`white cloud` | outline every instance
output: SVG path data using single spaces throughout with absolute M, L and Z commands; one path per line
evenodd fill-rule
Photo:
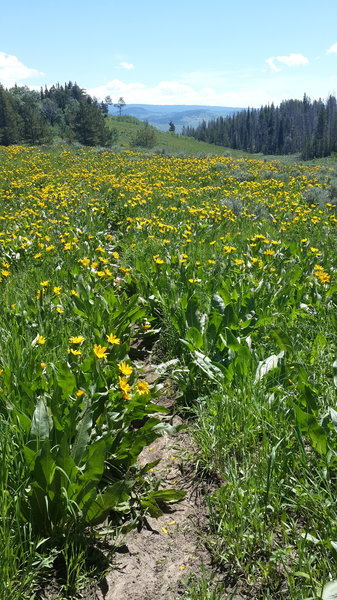
M 301 54 L 294 53 L 289 55 L 283 56 L 270 57 L 265 61 L 274 72 L 279 72 L 281 69 L 279 64 L 284 65 L 288 67 L 294 67 L 303 66 L 309 63 L 309 59 Z
M 267 59 L 266 58 L 266 62 L 269 66 L 274 72 L 279 72 L 281 69 L 275 65 L 274 61 L 275 59 L 271 57 Z
M 44 74 L 34 69 L 30 68 L 24 65 L 16 56 L 8 54 L 4 52 L 0 52 L 0 83 L 6 87 L 10 87 L 19 82 L 26 79 L 36 77 L 43 75 Z
M 333 53 L 337 53 L 337 43 L 335 43 L 328 49 L 327 49 L 326 53 L 329 54 Z
M 89 94 L 103 100 L 109 94 L 114 102 L 122 96 L 127 104 L 146 104 L 171 105 L 175 104 L 186 105 L 203 105 L 231 107 L 258 107 L 272 102 L 279 103 L 283 100 L 290 97 L 289 90 L 273 90 L 267 87 L 264 83 L 253 85 L 243 89 L 234 90 L 233 83 L 230 87 L 226 84 L 216 90 L 210 87 L 193 86 L 177 81 L 162 81 L 153 86 L 149 86 L 138 82 L 128 83 L 115 79 L 103 85 L 87 90 Z
M 309 62 L 308 58 L 300 54 L 291 54 L 287 56 L 279 56 L 275 59 L 289 67 L 291 67 L 302 66 L 309 63 Z
M 134 69 L 134 65 L 132 63 L 128 63 L 128 62 L 123 61 L 118 64 L 124 69 L 128 70 L 132 70 Z

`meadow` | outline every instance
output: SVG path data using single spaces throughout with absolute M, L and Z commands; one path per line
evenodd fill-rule
M 0 499 L 0 597 L 18 599 L 43 598 L 44 585 L 59 569 L 63 574 L 58 597 L 75 597 L 88 576 L 94 577 L 97 567 L 90 559 L 90 547 L 103 552 L 119 534 L 141 525 L 145 517 L 161 514 L 163 505 L 183 498 L 183 490 L 163 489 L 146 473 L 155 466 L 137 467 L 139 452 L 170 426 L 160 417 L 166 410 L 156 402 L 161 386 L 150 386 L 132 359 L 132 347 L 152 349 L 152 360 L 175 386 L 176 404 L 197 444 L 197 478 L 213 481 L 213 492 L 209 497 L 209 534 L 206 540 L 220 584 L 213 590 L 212 579 L 187 583 L 185 600 L 240 597 L 259 599 L 322 599 L 335 598 L 337 555 L 337 367 L 336 344 L 337 262 L 336 253 L 337 197 L 333 167 L 220 156 L 199 157 L 59 146 L 51 148 L 8 147 L 0 149 L 0 293 L 1 297 L 0 410 Z

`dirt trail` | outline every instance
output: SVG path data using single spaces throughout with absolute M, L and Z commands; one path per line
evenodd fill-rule
M 98 600 L 174 600 L 180 597 L 183 587 L 180 581 L 190 574 L 199 574 L 202 565 L 209 568 L 209 554 L 203 546 L 198 533 L 207 527 L 206 507 L 203 495 L 193 482 L 193 469 L 188 461 L 193 445 L 187 430 L 183 430 L 173 436 L 163 435 L 150 446 L 144 449 L 139 458 L 139 464 L 144 465 L 148 462 L 161 459 L 154 471 L 163 483 L 162 487 L 175 487 L 188 491 L 184 500 L 170 506 L 170 511 L 157 519 L 147 518 L 153 531 L 143 528 L 141 532 L 133 531 L 126 535 L 124 541 L 128 551 L 122 554 L 117 554 L 114 569 L 106 578 L 104 587 L 96 592 Z M 146 380 L 153 382 L 156 377 L 153 369 L 146 368 Z M 182 420 L 176 415 L 172 421 L 174 425 L 179 424 Z M 164 398 L 160 398 L 159 403 L 167 404 Z

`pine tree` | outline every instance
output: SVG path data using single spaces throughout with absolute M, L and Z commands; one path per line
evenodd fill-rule
M 0 85 L 0 145 L 8 146 L 19 142 L 21 138 L 21 130 L 20 132 L 21 121 L 16 109 L 15 103 L 10 93 L 7 91 Z

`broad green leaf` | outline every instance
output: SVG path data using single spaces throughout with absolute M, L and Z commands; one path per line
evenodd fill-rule
M 236 351 L 240 350 L 241 345 L 240 344 L 238 340 L 229 328 L 227 328 L 226 331 L 226 338 L 227 346 L 232 350 Z
M 59 386 L 63 392 L 62 396 L 65 398 L 72 394 L 77 387 L 76 383 L 76 379 L 74 375 L 70 369 L 67 365 L 68 364 L 64 364 L 58 369 L 57 382 Z
M 337 598 L 337 581 L 331 581 L 324 586 L 321 598 L 321 600 L 336 600 Z
M 185 497 L 187 492 L 183 490 L 177 490 L 170 489 L 166 490 L 160 490 L 152 492 L 148 495 L 146 499 L 154 500 L 157 502 L 163 502 L 167 503 L 180 501 Z
M 325 430 L 318 422 L 315 416 L 311 413 L 303 411 L 300 407 L 293 403 L 293 405 L 297 421 L 302 431 L 306 434 L 308 434 L 312 442 L 313 447 L 317 450 L 318 453 L 322 455 L 326 455 L 327 451 L 327 434 Z
M 300 393 L 300 399 L 305 401 L 305 407 L 308 412 L 317 412 L 319 404 L 317 400 L 318 392 L 316 388 L 309 384 L 305 381 L 299 381 L 298 386 L 298 390 Z
M 337 411 L 335 411 L 331 406 L 329 409 L 332 423 L 335 429 L 337 430 Z
M 192 343 L 195 349 L 201 349 L 203 346 L 203 337 L 199 330 L 195 327 L 190 327 L 187 331 L 186 338 L 188 341 Z
M 86 467 L 83 474 L 86 480 L 90 480 L 97 481 L 99 480 L 104 470 L 107 443 L 105 439 L 101 439 L 89 446 L 88 451 L 86 458 Z
M 90 438 L 92 423 L 92 414 L 91 409 L 87 408 L 81 418 L 77 426 L 77 431 L 74 443 L 73 444 L 71 452 L 71 455 L 74 461 L 78 465 L 80 465 L 83 456 Z
M 130 493 L 130 486 L 124 481 L 118 481 L 112 485 L 102 494 L 97 495 L 96 499 L 93 501 L 91 506 L 87 512 L 85 519 L 88 525 L 96 525 L 103 521 L 107 516 L 111 510 L 115 510 L 123 512 L 129 512 L 128 502 Z
M 49 440 L 46 440 L 43 445 L 39 453 L 36 457 L 35 461 L 33 478 L 42 489 L 47 496 L 48 494 L 48 487 L 52 480 L 53 479 L 56 465 L 52 455 L 50 447 Z
M 37 453 L 26 445 L 24 446 L 23 447 L 23 452 L 28 468 L 32 470 L 34 469 L 35 460 Z
M 224 314 L 226 305 L 222 297 L 218 294 L 214 294 L 212 298 L 212 308 L 213 306 L 215 310 L 222 315 Z
M 50 418 L 45 400 L 43 398 L 39 398 L 33 415 L 31 424 L 30 433 L 31 437 L 36 439 L 43 440 L 49 437 L 50 429 Z
M 199 322 L 199 316 L 198 303 L 195 299 L 191 299 L 188 303 L 185 314 L 186 322 L 187 326 L 191 328 L 192 327 L 198 328 Z
M 228 327 L 232 328 L 236 328 L 236 327 L 238 323 L 238 318 L 234 307 L 232 303 L 229 303 L 225 308 L 223 316 L 223 324 Z
M 279 362 L 284 356 L 284 351 L 282 351 L 277 355 L 273 354 L 264 360 L 259 362 L 256 373 L 255 378 L 255 382 L 260 380 L 268 373 L 274 369 L 278 367 Z
M 194 364 L 198 366 L 200 369 L 202 371 L 211 379 L 218 381 L 222 380 L 223 377 L 222 372 L 206 355 L 198 351 L 194 351 Z
M 141 506 L 145 513 L 146 514 L 153 518 L 157 518 L 163 515 L 163 512 L 155 501 L 145 500 L 141 500 Z

